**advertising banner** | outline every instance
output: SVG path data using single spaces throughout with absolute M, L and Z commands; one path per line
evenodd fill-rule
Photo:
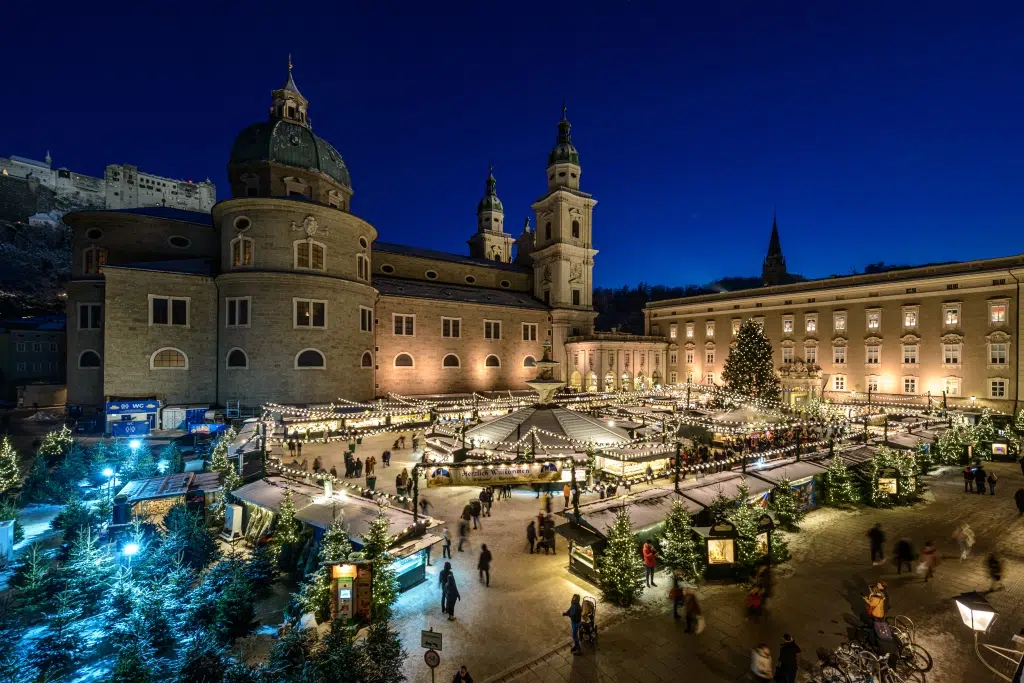
M 148 421 L 123 421 L 111 423 L 113 437 L 135 437 L 149 434 L 150 430 L 150 426 Z
M 194 434 L 215 434 L 226 430 L 228 424 L 218 423 L 201 423 L 197 424 L 189 424 L 189 433 Z
M 119 414 L 150 413 L 156 413 L 159 407 L 159 401 L 155 399 L 149 399 L 147 400 L 139 400 L 116 402 L 108 402 L 106 405 L 106 414 L 110 415 Z
M 427 487 L 460 486 L 481 486 L 501 484 L 523 484 L 557 482 L 562 480 L 562 462 L 536 463 L 511 463 L 487 465 L 473 465 L 461 466 L 453 465 L 439 466 L 427 471 Z

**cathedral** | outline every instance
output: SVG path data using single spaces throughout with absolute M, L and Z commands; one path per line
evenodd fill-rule
M 493 172 L 486 178 L 466 256 L 380 241 L 377 228 L 359 217 L 353 205 L 353 180 L 340 152 L 311 129 L 309 103 L 296 86 L 290 63 L 285 83 L 272 92 L 268 118 L 244 128 L 234 140 L 227 165 L 231 197 L 217 203 L 209 214 L 165 207 L 78 211 L 64 217 L 73 230 L 73 268 L 68 290 L 68 403 L 88 407 L 132 399 L 168 406 L 189 406 L 329 403 L 341 399 L 360 401 L 396 394 L 419 395 L 526 389 L 547 341 L 566 378 L 581 384 L 595 358 L 578 345 L 594 338 L 592 218 L 596 201 L 581 189 L 581 164 L 564 106 L 546 165 L 546 192 L 533 205 L 536 229 L 527 224 L 517 238 L 506 231 L 504 209 Z M 653 367 L 654 360 L 635 358 L 633 367 Z

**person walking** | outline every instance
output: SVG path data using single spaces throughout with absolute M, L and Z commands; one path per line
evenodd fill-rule
M 768 645 L 761 643 L 752 650 L 751 657 L 750 669 L 755 681 L 762 683 L 772 683 L 773 674 L 772 665 L 772 659 Z
M 679 570 L 677 570 L 671 574 L 672 583 L 672 587 L 669 592 L 669 597 L 673 605 L 673 619 L 680 619 L 679 608 L 683 602 L 683 590 Z
M 552 555 L 556 554 L 554 522 L 549 514 L 544 521 L 544 529 L 543 533 L 545 546 L 545 555 L 550 550 Z
M 313 467 L 313 472 L 318 472 L 321 470 L 322 462 L 320 456 L 316 456 L 314 460 Z
M 920 559 L 919 572 L 923 567 L 924 581 L 926 584 L 929 579 L 933 577 L 935 567 L 941 562 L 937 550 L 932 541 L 928 540 L 920 553 Z
M 445 594 L 445 611 L 447 612 L 449 621 L 453 621 L 457 618 L 454 616 L 455 604 L 461 597 L 456 584 L 453 573 L 448 575 Z
M 335 466 L 332 465 L 331 469 L 330 470 L 330 474 L 333 479 L 337 479 L 338 478 L 338 474 Z
M 867 533 L 870 542 L 871 552 L 871 560 L 873 565 L 878 565 L 884 563 L 884 549 L 885 536 L 880 523 L 876 523 Z
M 973 469 L 968 465 L 963 469 L 964 487 L 964 491 L 969 493 L 973 491 L 973 486 L 974 478 Z M 1024 465 L 1022 465 L 1022 470 L 1024 470 Z
M 470 675 L 466 666 L 462 665 L 459 670 L 454 676 L 451 683 L 473 683 L 473 679 L 471 675 Z
M 469 527 L 469 522 L 464 519 L 460 519 L 459 524 L 459 543 L 457 549 L 458 552 L 463 552 L 463 547 L 465 543 L 468 543 Z
M 986 483 L 987 473 L 984 468 L 979 462 L 974 472 L 975 484 L 975 492 L 979 494 L 984 495 L 986 491 Z
M 687 588 L 684 592 L 683 603 L 685 622 L 685 632 L 699 634 L 703 629 L 701 622 L 703 618 L 700 604 L 695 593 L 692 589 Z
M 447 527 L 444 527 L 442 535 L 443 539 L 442 550 L 442 558 L 451 558 L 452 535 L 450 531 Z
M 975 542 L 975 535 L 968 523 L 962 522 L 953 533 L 953 538 L 957 543 L 960 550 L 960 558 L 961 562 L 969 556 L 971 549 Z
M 489 572 L 492 559 L 492 554 L 489 550 L 486 544 L 482 544 L 482 548 L 478 563 L 479 580 L 485 581 L 485 587 L 489 587 L 489 582 L 490 576 Z
M 419 503 L 420 510 L 422 515 L 427 516 L 429 508 L 434 506 L 425 498 L 421 497 Z
M 563 487 L 564 509 L 568 508 L 570 500 L 571 490 L 569 483 L 565 483 Z
M 535 544 L 537 536 L 537 533 L 535 523 L 532 519 L 528 524 L 526 531 L 526 536 L 529 547 L 530 554 L 535 553 Z
M 988 473 L 986 481 L 987 481 L 989 491 L 989 495 L 994 496 L 995 494 L 995 489 L 998 478 L 994 471 Z
M 569 609 L 562 615 L 569 617 L 571 626 L 571 631 L 573 642 L 573 646 L 571 650 L 572 654 L 582 654 L 582 651 L 579 638 L 579 629 L 582 618 L 581 599 L 579 594 L 574 594 L 571 599 L 571 603 Z
M 656 587 L 654 580 L 655 569 L 656 565 L 656 552 L 654 547 L 649 540 L 643 544 L 642 549 L 643 560 L 645 568 L 645 577 L 647 587 Z
M 482 510 L 482 506 L 479 499 L 475 499 L 470 502 L 469 507 L 473 525 L 473 529 L 476 530 L 483 527 L 480 523 L 480 517 Z
M 798 670 L 797 656 L 802 651 L 789 633 L 783 633 L 783 642 L 780 647 L 778 668 L 777 669 L 775 679 L 777 683 L 795 683 Z
M 572 504 L 574 509 L 578 508 L 580 499 L 580 490 L 578 484 L 574 483 L 572 490 Z
M 362 461 L 357 456 L 355 463 L 355 477 L 358 478 L 362 477 L 363 468 L 364 466 Z
M 986 561 L 987 569 L 991 582 L 989 590 L 991 592 L 1004 589 L 1005 587 L 1002 583 L 1001 579 L 1002 573 L 1002 562 L 994 551 L 988 557 Z
M 483 516 L 491 517 L 491 509 L 493 502 L 493 493 L 489 487 L 485 487 L 481 492 L 479 498 L 483 506 Z
M 1020 515 L 1024 515 L 1024 488 L 1019 488 L 1014 495 L 1015 503 L 1018 509 Z
M 902 538 L 897 543 L 894 549 L 895 560 L 897 565 L 897 573 L 901 574 L 905 565 L 908 572 L 912 572 L 912 564 L 914 557 L 914 551 L 911 543 L 907 538 Z
M 445 562 L 444 567 L 439 574 L 438 582 L 441 592 L 441 608 L 442 612 L 445 612 L 446 606 L 446 599 L 448 584 L 448 578 L 454 574 L 451 566 L 451 562 Z

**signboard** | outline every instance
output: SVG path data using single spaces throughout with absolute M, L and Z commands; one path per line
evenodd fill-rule
M 189 424 L 189 434 L 215 434 L 226 430 L 227 425 L 222 423 L 210 424 L 212 423 L 201 423 L 197 424 Z
M 156 413 L 159 408 L 159 401 L 155 399 L 140 400 L 116 402 L 110 402 L 106 403 L 106 415 L 124 414 L 143 413 Z
M 111 423 L 111 432 L 114 437 L 135 437 L 149 434 L 150 430 L 150 425 L 148 421 L 122 421 Z
M 440 656 L 436 651 L 432 650 L 427 650 L 424 655 L 424 660 L 427 665 L 432 669 L 438 667 L 440 663 Z
M 357 567 L 357 573 L 354 582 L 355 601 L 354 610 L 354 615 L 358 618 L 366 620 L 370 619 L 372 592 L 372 564 L 359 564 Z
M 878 480 L 878 490 L 891 495 L 898 495 L 898 482 L 897 478 L 891 477 L 880 477 Z
M 427 471 L 427 487 L 460 486 L 480 486 L 498 484 L 518 484 L 552 482 L 560 482 L 562 465 L 560 461 L 548 463 L 511 463 L 496 465 L 439 466 Z
M 442 633 L 431 630 L 421 630 L 421 647 L 432 650 L 442 651 Z

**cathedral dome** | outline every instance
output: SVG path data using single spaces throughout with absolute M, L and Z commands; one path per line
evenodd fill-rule
M 491 167 L 488 178 L 485 185 L 485 194 L 478 204 L 477 210 L 478 214 L 483 212 L 492 211 L 503 212 L 503 205 L 496 193 L 496 181 L 493 172 L 493 167 Z
M 579 165 L 579 155 L 578 151 L 571 142 L 571 125 L 566 117 L 566 108 L 563 103 L 562 119 L 558 123 L 558 134 L 556 144 L 549 155 L 548 164 L 550 166 L 559 163 L 567 163 Z
M 315 134 L 306 126 L 284 119 L 273 120 L 254 124 L 241 131 L 234 141 L 230 156 L 230 164 L 241 164 L 255 162 L 269 162 L 321 172 L 346 188 L 351 188 L 350 174 L 341 156 L 332 145 Z

